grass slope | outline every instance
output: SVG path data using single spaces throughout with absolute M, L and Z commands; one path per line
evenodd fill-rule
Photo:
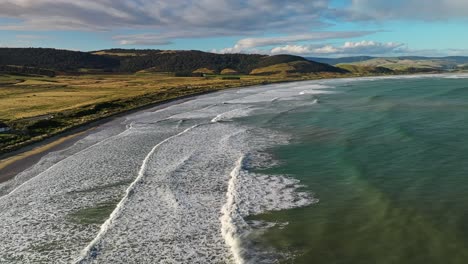
M 353 63 L 370 60 L 371 59 L 375 58 L 376 57 L 366 56 L 353 56 L 353 57 L 333 58 L 328 58 L 310 57 L 306 58 L 309 60 L 332 65 L 342 64 Z
M 417 60 L 393 58 L 377 58 L 366 61 L 356 63 L 353 65 L 367 66 L 380 67 L 384 67 L 396 71 L 406 71 L 409 69 L 433 70 L 437 71 L 438 70 L 443 70 L 448 67 L 452 67 L 456 66 L 445 61 L 435 60 Z
M 395 73 L 394 71 L 388 68 L 377 66 L 367 66 L 348 64 L 338 64 L 337 67 L 341 68 L 355 74 L 364 75 L 385 74 L 391 74 Z
M 321 73 L 319 72 L 340 73 L 346 73 L 349 71 L 342 69 L 325 64 L 308 61 L 304 59 L 305 60 L 298 60 L 282 63 L 275 64 L 267 66 L 257 68 L 251 71 L 250 74 L 255 75 L 271 75 L 278 74 L 282 75 L 295 74 Z

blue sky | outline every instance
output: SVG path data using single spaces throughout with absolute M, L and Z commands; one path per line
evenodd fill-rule
M 239 0 L 235 1 L 221 0 L 76 0 L 0 0 L 0 47 L 49 47 L 87 51 L 111 48 L 193 49 L 223 53 L 253 53 L 276 54 L 285 53 L 309 56 L 332 57 L 362 55 L 387 56 L 408 55 L 442 56 L 449 55 L 468 55 L 468 0 L 320 0 Z

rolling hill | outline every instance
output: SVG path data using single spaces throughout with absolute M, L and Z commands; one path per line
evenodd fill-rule
M 224 69 L 229 69 L 242 74 L 249 74 L 257 69 L 267 68 L 276 65 L 279 67 L 295 62 L 302 62 L 294 64 L 297 66 L 289 69 L 287 73 L 294 73 L 333 72 L 340 73 L 345 72 L 341 69 L 328 65 L 311 61 L 299 56 L 287 55 L 279 55 L 271 56 L 251 54 L 218 54 L 192 50 L 188 51 L 147 50 L 133 50 L 114 49 L 93 52 L 93 54 L 97 54 L 120 60 L 120 71 L 129 72 L 133 72 L 150 69 L 154 72 L 174 72 L 189 73 L 198 72 L 202 69 L 207 72 L 221 73 Z M 278 71 L 271 71 L 273 73 Z
M 331 58 L 330 58 L 308 57 L 307 59 L 312 61 L 329 64 L 330 65 L 334 65 L 344 63 L 353 63 L 362 61 L 366 61 L 374 58 L 376 57 L 364 56 L 355 56 L 353 57 Z
M 455 68 L 456 64 L 452 62 L 443 60 L 424 59 L 424 60 L 419 59 L 403 58 L 375 58 L 370 60 L 353 63 L 353 65 L 381 67 L 387 68 L 396 71 L 406 71 L 409 69 L 414 69 L 424 71 L 439 71 L 451 69 Z M 337 64 L 338 66 L 343 64 Z
M 21 71 L 38 72 L 49 70 L 65 73 L 91 73 L 100 72 L 135 73 L 140 71 L 153 72 L 168 72 L 175 73 L 179 76 L 187 76 L 197 73 L 209 72 L 217 74 L 227 70 L 241 74 L 248 74 L 257 69 L 267 68 L 276 65 L 282 65 L 286 64 L 291 67 L 282 72 L 291 73 L 314 73 L 321 72 L 344 73 L 345 70 L 325 64 L 311 61 L 301 57 L 289 55 L 279 55 L 271 56 L 252 54 L 217 54 L 193 50 L 185 51 L 159 50 L 137 50 L 115 49 L 86 52 L 37 48 L 0 48 L 0 66 L 5 66 L 1 69 L 17 70 Z
M 273 63 L 269 65 L 262 65 L 257 68 L 252 70 L 249 74 L 256 75 L 264 75 L 281 74 L 285 75 L 290 74 L 302 74 L 318 72 L 346 73 L 348 72 L 348 70 L 336 67 L 331 66 L 327 64 L 313 62 L 305 60 L 294 60 L 294 61 L 279 63 Z
M 430 72 L 450 71 L 457 70 L 464 70 L 468 64 L 468 57 L 459 56 L 439 57 L 406 56 L 396 57 L 381 57 L 359 56 L 354 57 L 332 58 L 307 58 L 316 61 L 328 63 L 335 66 L 354 71 L 362 71 L 371 70 L 376 67 L 386 68 L 398 73 Z
M 352 73 L 362 75 L 380 75 L 393 74 L 397 73 L 395 71 L 388 68 L 377 66 L 370 66 L 351 64 L 338 64 L 337 66 Z

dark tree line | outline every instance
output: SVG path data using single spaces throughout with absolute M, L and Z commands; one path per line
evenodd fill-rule
M 145 56 L 135 56 L 122 58 L 121 61 L 120 70 L 126 72 L 134 72 L 150 68 L 155 71 L 166 72 L 192 72 L 200 68 L 208 68 L 216 72 L 220 72 L 224 69 L 229 68 L 233 69 L 241 73 L 248 73 L 256 66 L 263 56 L 261 55 L 233 54 L 216 54 L 197 51 L 181 51 L 173 53 L 168 53 L 157 51 L 146 51 Z
M 69 71 L 75 71 L 81 68 L 111 70 L 119 67 L 120 62 L 113 58 L 95 55 L 89 53 L 64 50 L 37 48 L 0 48 L 0 65 L 14 65 L 47 69 L 66 72 Z
M 0 73 L 15 74 L 23 75 L 21 74 L 30 75 L 39 75 L 53 77 L 56 75 L 56 71 L 39 68 L 31 67 L 20 66 L 16 66 L 0 65 Z

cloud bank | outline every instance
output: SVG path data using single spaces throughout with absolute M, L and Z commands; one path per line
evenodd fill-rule
M 330 56 L 343 55 L 341 56 L 350 55 L 371 55 L 394 54 L 404 53 L 408 50 L 405 45 L 401 43 L 389 42 L 385 43 L 370 41 L 361 41 L 359 42 L 346 42 L 341 46 L 326 45 L 322 46 L 310 45 L 287 45 L 273 48 L 270 52 L 272 54 L 290 54 L 314 56 Z
M 245 38 L 240 40 L 232 47 L 223 49 L 216 52 L 223 53 L 236 53 L 258 51 L 260 50 L 255 48 L 270 46 L 292 44 L 297 42 L 308 41 L 320 41 L 332 39 L 344 39 L 365 36 L 376 32 L 372 31 L 358 31 L 354 32 L 350 31 L 338 31 L 334 32 L 330 31 L 328 32 L 313 32 L 305 34 L 293 35 L 277 37 L 251 38 Z
M 347 41 L 342 45 L 322 45 L 316 44 L 304 45 L 290 44 L 274 47 L 270 49 L 259 49 L 255 48 L 251 49 L 238 49 L 237 46 L 220 50 L 212 50 L 213 52 L 220 53 L 256 53 L 276 55 L 279 54 L 291 54 L 305 56 L 335 56 L 368 55 L 402 54 L 410 51 L 405 44 L 394 42 L 383 42 L 367 41 L 351 42 Z M 248 45 L 248 47 L 258 47 L 254 45 Z
M 324 25 L 320 20 L 321 13 L 328 9 L 328 0 L 315 0 L 311 1 L 291 0 L 286 2 L 279 0 L 241 0 L 237 1 L 221 0 L 180 0 L 164 1 L 141 0 L 1 0 L 0 17 L 15 18 L 18 22 L 0 25 L 0 29 L 25 30 L 60 30 L 64 29 L 87 30 L 109 30 L 117 28 L 140 28 L 161 30 L 194 31 L 202 32 L 208 30 L 213 30 L 214 34 L 223 30 L 235 34 L 253 32 L 259 32 L 272 28 L 288 31 L 295 31 L 304 29 L 306 23 L 307 27 Z

